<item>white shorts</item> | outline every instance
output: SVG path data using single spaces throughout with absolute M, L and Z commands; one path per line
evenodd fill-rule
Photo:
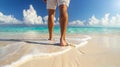
M 70 0 L 47 0 L 47 9 L 56 9 L 57 4 L 59 6 L 65 4 L 63 5 L 69 6 Z

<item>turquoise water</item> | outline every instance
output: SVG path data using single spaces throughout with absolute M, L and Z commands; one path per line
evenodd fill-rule
M 4 26 L 0 26 L 0 32 L 7 33 L 22 33 L 31 31 L 36 32 L 43 34 L 48 33 L 48 29 L 47 25 L 35 25 L 31 26 L 21 25 L 2 25 Z M 120 27 L 87 27 L 73 26 L 68 26 L 67 31 L 68 34 L 84 34 L 87 33 L 85 34 L 94 33 L 120 33 Z M 60 34 L 60 27 L 59 26 L 55 26 L 54 29 L 54 33 L 59 34 Z

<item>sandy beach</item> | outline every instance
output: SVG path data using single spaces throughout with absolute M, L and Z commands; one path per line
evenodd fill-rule
M 120 47 L 119 43 L 120 39 L 120 35 L 118 34 L 86 34 L 92 38 L 87 40 L 86 39 L 87 43 L 83 45 L 78 48 L 72 48 L 70 46 L 64 47 L 60 47 L 59 44 L 59 36 L 57 35 L 56 34 L 54 38 L 55 40 L 56 41 L 52 42 L 47 41 L 47 34 L 42 35 L 33 33 L 32 33 L 28 35 L 19 35 L 19 38 L 17 34 L 16 36 L 1 37 L 0 43 L 0 47 L 5 47 L 5 45 L 7 49 L 6 50 L 3 48 L 0 49 L 2 54 L 1 56 L 0 54 L 1 59 L 0 60 L 0 67 L 120 67 L 120 61 L 119 63 L 120 57 Z M 77 44 L 82 43 L 85 37 L 85 35 L 75 34 L 71 34 L 67 36 L 68 43 L 69 42 L 75 44 Z M 10 45 L 12 44 L 14 48 L 10 48 L 9 45 Z M 79 40 L 76 39 L 81 39 L 81 43 Z M 70 50 L 66 51 L 64 50 L 68 49 Z M 70 47 L 71 49 L 69 49 Z M 16 46 L 18 47 L 15 47 Z M 51 55 L 52 54 L 54 55 Z
M 0 67 L 120 67 L 120 0 L 0 0 Z

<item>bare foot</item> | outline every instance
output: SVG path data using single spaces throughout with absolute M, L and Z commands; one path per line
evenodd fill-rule
M 60 46 L 66 46 L 67 44 L 65 39 L 60 39 Z

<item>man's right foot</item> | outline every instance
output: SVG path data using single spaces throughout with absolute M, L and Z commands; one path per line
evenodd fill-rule
M 67 43 L 65 39 L 60 39 L 60 46 L 67 46 Z

